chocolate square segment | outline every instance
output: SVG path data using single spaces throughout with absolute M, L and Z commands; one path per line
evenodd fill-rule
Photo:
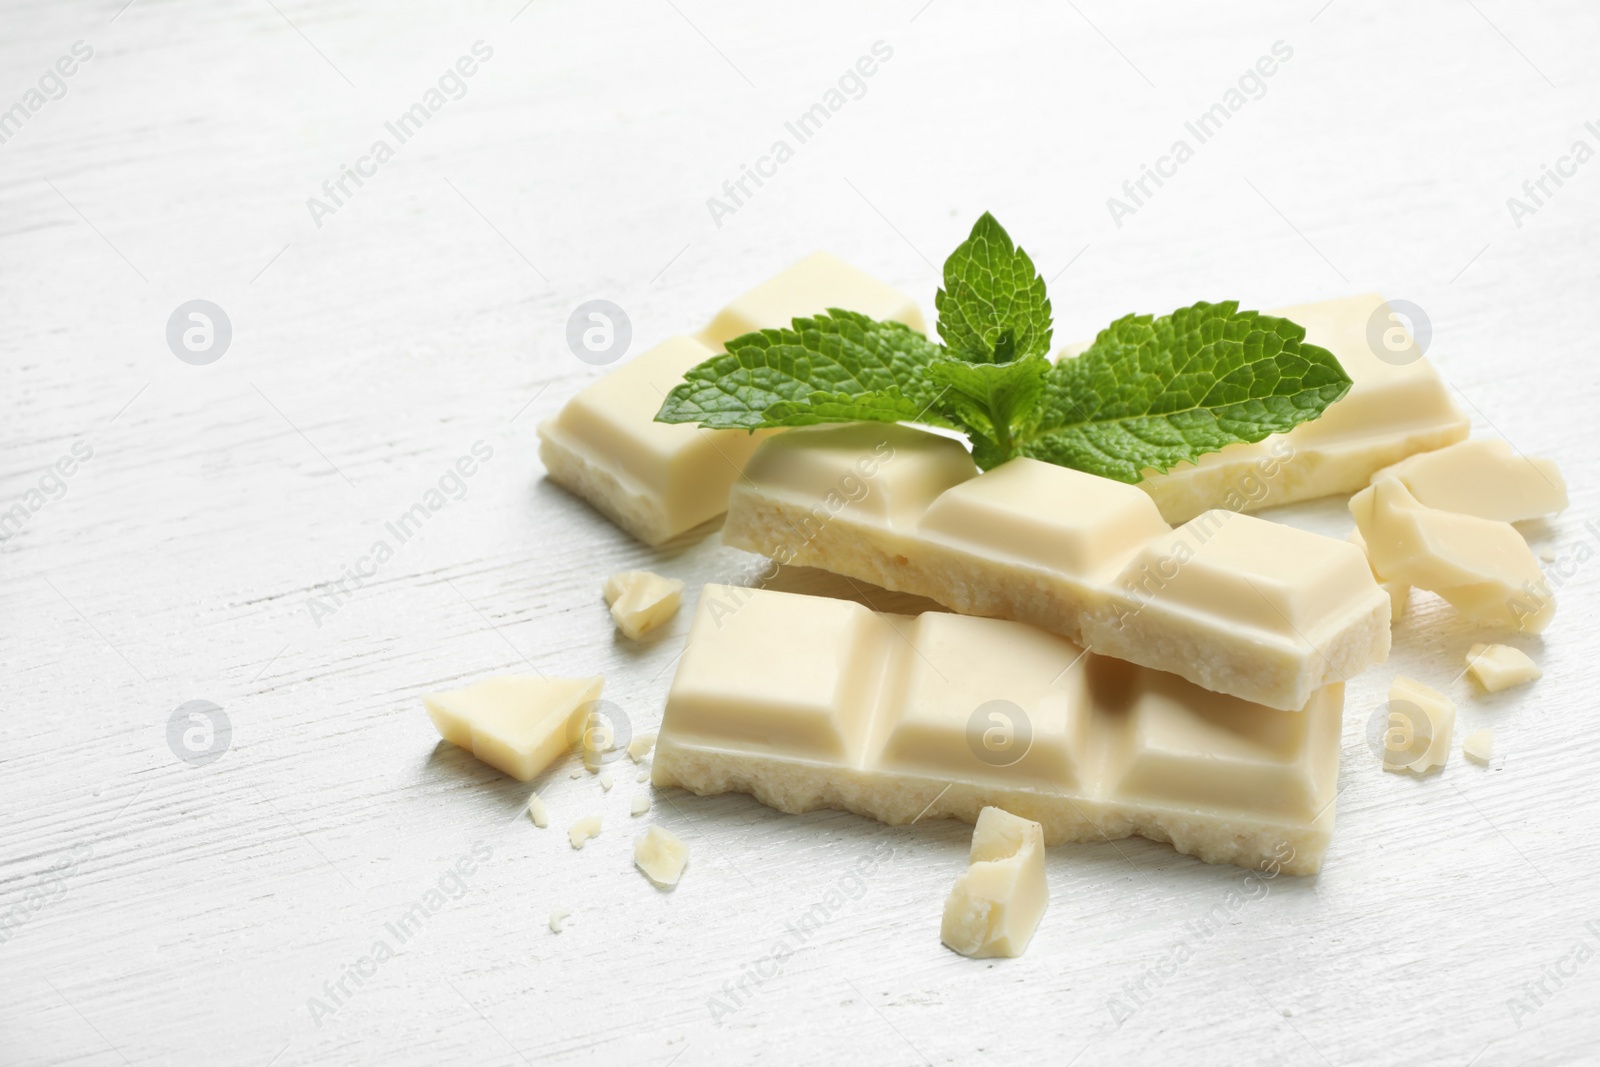
M 977 469 L 965 448 L 956 440 L 894 424 L 862 423 L 795 429 L 774 438 L 747 469 L 747 482 L 806 505 L 820 516 L 847 514 L 851 520 L 884 529 L 909 528 L 943 492 L 977 476 Z
M 1139 604 L 1147 602 L 1215 618 L 1218 625 L 1238 624 L 1267 631 L 1289 640 L 1310 636 L 1328 619 L 1345 611 L 1352 589 L 1366 589 L 1371 581 L 1370 569 L 1358 549 L 1306 531 L 1246 515 L 1216 510 L 1207 512 L 1144 547 L 1121 575 L 1119 586 Z
M 1275 711 L 1234 698 L 1201 691 L 1170 674 L 1138 671 L 1134 677 L 1125 771 L 1113 792 L 1126 803 L 1160 803 L 1251 811 L 1272 810 L 1288 818 L 1312 820 L 1329 800 L 1327 768 L 1337 767 L 1337 696 L 1325 690 L 1302 712 Z
M 1079 785 L 1078 771 L 1088 718 L 1082 671 L 1066 669 L 1081 659 L 1081 649 L 1058 635 L 997 620 L 931 612 L 903 621 L 900 629 L 911 645 L 899 686 L 887 692 L 884 710 L 886 740 L 876 760 L 876 770 L 955 777 L 965 781 L 1032 786 L 1072 793 Z
M 1087 579 L 1125 562 L 1133 548 L 1169 531 L 1150 497 L 1134 486 L 1028 458 L 1016 458 L 949 491 L 934 502 L 919 527 L 927 535 L 988 550 L 996 556 L 1048 568 L 1070 577 Z
M 671 726 L 676 735 L 707 739 L 741 749 L 852 765 L 860 759 L 878 693 L 887 642 L 896 640 L 883 619 L 856 603 L 821 598 L 805 612 L 794 612 L 785 598 L 737 587 L 707 585 L 672 689 Z
M 730 302 L 699 335 L 706 343 L 719 348 L 732 338 L 763 329 L 789 327 L 795 317 L 813 317 L 836 307 L 860 313 L 877 321 L 896 321 L 925 333 L 924 322 L 916 301 L 825 251 L 816 252 Z

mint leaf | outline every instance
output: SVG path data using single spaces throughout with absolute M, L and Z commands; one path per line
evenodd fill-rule
M 968 433 L 974 445 L 974 461 L 985 470 L 1015 455 L 1014 439 L 1037 419 L 1039 402 L 1051 365 L 1044 357 L 1035 355 L 1004 364 L 969 363 L 949 358 L 936 361 L 927 368 L 927 377 L 941 389 L 935 407 Z
M 1051 311 L 1045 285 L 1027 254 L 1015 244 L 993 216 L 985 212 L 974 226 L 969 236 L 944 263 L 944 287 L 937 292 L 938 332 L 955 357 L 974 363 L 1000 363 L 1033 355 L 1044 356 L 1049 352 L 1051 333 Z
M 791 427 L 844 422 L 920 422 L 925 424 L 952 427 L 953 423 L 924 401 L 905 395 L 896 387 L 886 390 L 855 394 L 818 392 L 810 394 L 805 401 L 780 401 L 767 408 L 763 414 L 762 427 Z
M 698 423 L 703 427 L 753 429 L 777 425 L 800 425 L 801 409 L 812 407 L 813 396 L 820 397 L 813 421 L 884 421 L 889 410 L 913 412 L 896 418 L 914 419 L 938 391 L 930 389 L 923 370 L 942 350 L 917 332 L 899 323 L 875 321 L 854 312 L 831 308 L 826 315 L 794 319 L 792 328 L 764 330 L 731 339 L 725 352 L 690 369 L 668 395 L 655 419 L 672 423 Z M 779 422 L 767 421 L 766 412 L 780 403 Z M 862 413 L 852 410 L 853 399 Z
M 1043 414 L 1018 453 L 1131 483 L 1139 481 L 1147 468 L 1162 472 L 1232 443 L 1256 441 L 1314 418 L 1349 391 L 1351 381 L 1330 351 L 1304 343 L 1305 329 L 1286 319 L 1237 310 L 1237 301 L 1213 304 L 1202 302 L 1159 318 L 1131 315 L 1115 321 L 1077 358 L 1060 360 L 1047 377 Z

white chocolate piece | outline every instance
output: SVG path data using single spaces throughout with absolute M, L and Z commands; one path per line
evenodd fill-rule
M 647 832 L 634 839 L 635 865 L 658 888 L 669 889 L 676 885 L 688 860 L 689 849 L 686 844 L 670 832 L 657 825 L 651 825 Z
M 648 812 L 651 808 L 652 802 L 650 796 L 646 793 L 641 792 L 635 795 L 631 803 L 630 810 L 630 814 L 635 817 L 640 816 Z
M 581 778 L 585 772 L 582 768 L 578 768 L 569 773 L 569 779 L 575 780 Z
M 580 819 L 569 828 L 569 841 L 573 849 L 582 849 L 587 841 L 599 835 L 602 828 L 602 818 L 598 816 L 587 816 Z
M 1391 476 L 1405 485 L 1415 499 L 1424 506 L 1505 522 L 1516 522 L 1554 515 L 1568 507 L 1567 487 L 1555 461 L 1516 454 L 1503 439 L 1470 439 L 1435 451 L 1420 453 L 1376 473 L 1372 481 Z
M 527 812 L 534 825 L 539 828 L 546 828 L 549 822 L 548 809 L 538 793 L 531 795 L 527 805 Z
M 1425 507 L 1395 478 L 1383 478 L 1351 498 L 1349 506 L 1366 544 L 1373 571 L 1384 578 L 1402 581 L 1439 594 L 1468 619 L 1487 625 L 1534 633 L 1541 631 L 1555 612 L 1555 598 L 1533 553 L 1520 533 L 1508 523 Z
M 720 348 L 735 337 L 765 329 L 789 327 L 794 318 L 816 316 L 836 307 L 857 312 L 875 320 L 899 322 L 923 333 L 927 330 L 917 301 L 825 251 L 817 251 L 729 303 L 698 336 L 704 343 Z
M 725 341 L 751 331 L 789 326 L 794 317 L 818 315 L 832 306 L 902 323 L 920 331 L 925 327 L 914 300 L 826 253 L 818 252 L 733 301 L 696 337 L 671 337 L 578 392 L 556 415 L 539 426 L 540 456 L 550 478 L 582 497 L 620 527 L 648 544 L 659 544 L 719 516 L 726 508 L 728 490 L 759 441 L 776 431 L 706 430 L 692 424 L 655 423 L 654 419 L 668 393 L 691 367 L 717 354 Z
M 630 742 L 627 749 L 627 754 L 636 763 L 641 762 L 654 746 L 657 736 L 655 732 L 648 732 L 635 735 Z
M 1489 729 L 1482 729 L 1469 734 L 1463 739 L 1462 746 L 1463 755 L 1468 759 L 1487 766 L 1493 756 L 1493 731 Z
M 1177 674 L 1203 687 L 1282 710 L 1300 709 L 1320 687 L 1349 678 L 1388 655 L 1392 606 L 1360 552 L 1347 543 L 1234 512 L 1213 511 L 1173 531 L 1138 487 L 1021 457 L 980 475 L 959 441 L 905 426 L 859 424 L 795 429 L 764 442 L 731 494 L 724 539 L 730 545 L 931 598 L 954 611 L 1031 623 L 1067 636 L 1093 651 Z
M 643 767 L 641 769 L 636 777 L 636 782 L 641 783 L 648 781 L 652 775 L 649 767 Z
M 615 782 L 611 772 L 609 770 L 600 772 L 599 781 L 603 791 L 609 792 Z
M 1234 444 L 1162 474 L 1148 472 L 1140 485 L 1156 501 L 1166 521 L 1179 524 L 1211 508 L 1248 511 L 1330 495 L 1354 493 L 1367 484 L 1373 473 L 1408 456 L 1466 439 L 1470 422 L 1454 403 L 1436 370 L 1418 353 L 1404 351 L 1411 342 L 1379 294 L 1365 294 L 1271 311 L 1306 328 L 1306 342 L 1331 350 L 1353 382 L 1350 391 L 1316 419 L 1258 442 Z M 1369 327 L 1375 318 L 1382 322 L 1382 335 L 1400 343 L 1386 346 L 1383 359 L 1370 340 Z M 1068 350 L 1073 356 L 1087 345 Z
M 630 571 L 613 575 L 606 580 L 603 593 L 615 623 L 628 638 L 637 640 L 670 619 L 678 610 L 684 585 L 682 580 L 666 578 L 648 571 Z
M 576 741 L 590 707 L 598 697 L 604 681 L 599 677 L 576 679 L 549 679 L 531 676 L 509 675 L 490 677 L 459 690 L 424 695 L 424 706 L 442 738 L 472 752 L 478 759 L 521 781 L 531 781 Z
M 549 918 L 549 926 L 552 932 L 558 934 L 563 931 L 566 920 L 573 914 L 571 909 L 561 908 L 557 908 L 552 911 Z
M 1454 703 L 1440 692 L 1405 676 L 1396 676 L 1388 691 L 1388 726 L 1384 736 L 1383 769 L 1391 771 L 1407 770 L 1422 773 L 1445 763 L 1449 753 L 1456 712 Z
M 1403 617 L 1409 602 L 1410 586 L 1402 581 L 1384 579 L 1374 571 L 1374 579 L 1390 598 L 1391 604 L 1391 624 L 1399 622 Z M 1362 551 L 1363 555 L 1367 555 L 1367 546 L 1358 529 L 1353 529 L 1348 536 L 1348 540 Z
M 941 928 L 942 943 L 958 953 L 973 958 L 1022 956 L 1048 904 L 1048 892 L 1045 873 L 1043 831 L 1038 823 L 1018 817 L 996 807 L 984 807 L 976 822 L 969 855 L 969 868 L 958 879 L 944 906 Z
M 583 497 L 616 524 L 648 544 L 658 544 L 716 517 L 725 507 L 726 490 L 763 435 L 731 430 L 704 430 L 694 425 L 653 422 L 667 394 L 690 368 L 716 354 L 714 350 L 690 337 L 673 337 L 646 352 L 577 393 L 556 416 L 540 425 L 540 456 L 551 479 Z
M 1489 693 L 1495 693 L 1514 686 L 1531 682 L 1543 677 L 1541 669 L 1521 650 L 1502 644 L 1474 644 L 1467 653 L 1468 674 Z
M 1333 827 L 1343 685 L 1320 689 L 1301 711 L 1280 711 L 1202 690 L 1171 674 L 1087 654 L 1065 637 L 1018 623 L 937 612 L 911 617 L 878 614 L 852 602 L 755 589 L 709 585 L 704 588 L 668 697 L 653 766 L 653 782 L 705 794 L 738 791 L 789 814 L 836 807 L 899 826 L 937 817 L 975 821 L 984 807 L 997 806 L 1040 824 L 1047 844 L 1142 835 L 1209 862 L 1255 867 L 1272 862 L 1291 874 L 1313 873 L 1319 868 Z

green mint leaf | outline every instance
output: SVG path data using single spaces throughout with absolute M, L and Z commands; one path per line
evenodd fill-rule
M 775 425 L 794 425 L 800 408 L 811 406 L 813 396 L 821 395 L 826 402 L 816 410 L 830 414 L 815 421 L 855 421 L 869 416 L 841 414 L 850 398 L 869 398 L 862 410 L 885 411 L 886 396 L 920 409 L 933 398 L 923 368 L 943 351 L 919 333 L 899 323 L 876 321 L 854 312 L 830 308 L 827 314 L 793 320 L 792 328 L 763 330 L 729 340 L 725 352 L 690 369 L 668 395 L 656 417 L 659 422 L 699 424 L 704 427 L 755 429 Z M 766 412 L 780 403 L 782 422 L 767 422 Z
M 994 364 L 970 363 L 947 358 L 936 361 L 927 367 L 927 377 L 939 390 L 934 407 L 970 435 L 974 448 L 974 460 L 985 470 L 1015 455 L 1015 441 L 1035 421 L 1051 364 L 1045 357 L 1036 355 L 1006 363 Z
M 904 395 L 897 387 L 887 390 L 856 394 L 816 392 L 803 401 L 781 401 L 767 408 L 763 415 L 762 427 L 791 427 L 844 422 L 914 422 L 949 427 L 955 425 L 925 401 Z
M 1213 304 L 1202 302 L 1159 318 L 1131 315 L 1115 321 L 1077 358 L 1062 360 L 1050 371 L 1039 421 L 1019 450 L 1020 454 L 1131 483 L 1139 481 L 1148 468 L 1161 472 L 1233 443 L 1257 441 L 1315 418 L 1349 391 L 1351 380 L 1330 351 L 1304 343 L 1305 329 L 1286 319 L 1238 310 L 1236 301 Z
M 1027 254 L 1013 243 L 1008 234 L 988 212 L 983 213 L 968 237 L 944 263 L 944 287 L 937 292 L 938 332 L 955 357 L 974 363 L 1000 363 L 1033 355 L 1048 356 L 1051 336 L 1051 311 L 1045 285 Z

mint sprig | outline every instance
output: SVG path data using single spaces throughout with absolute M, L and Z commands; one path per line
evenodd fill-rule
M 944 264 L 944 285 L 936 295 L 942 346 L 907 327 L 839 309 L 732 339 L 725 352 L 692 368 L 664 401 L 656 421 L 748 430 L 856 421 L 915 422 L 965 431 L 982 470 L 1023 455 L 1131 483 L 1232 443 L 1257 441 L 1314 418 L 1347 393 L 1352 382 L 1331 352 L 1304 342 L 1305 329 L 1286 319 L 1238 309 L 1237 302 L 1199 303 L 1160 317 L 1129 315 L 1113 323 L 1078 357 L 1049 362 L 1052 321 L 1045 285 L 1026 254 L 987 212 Z

